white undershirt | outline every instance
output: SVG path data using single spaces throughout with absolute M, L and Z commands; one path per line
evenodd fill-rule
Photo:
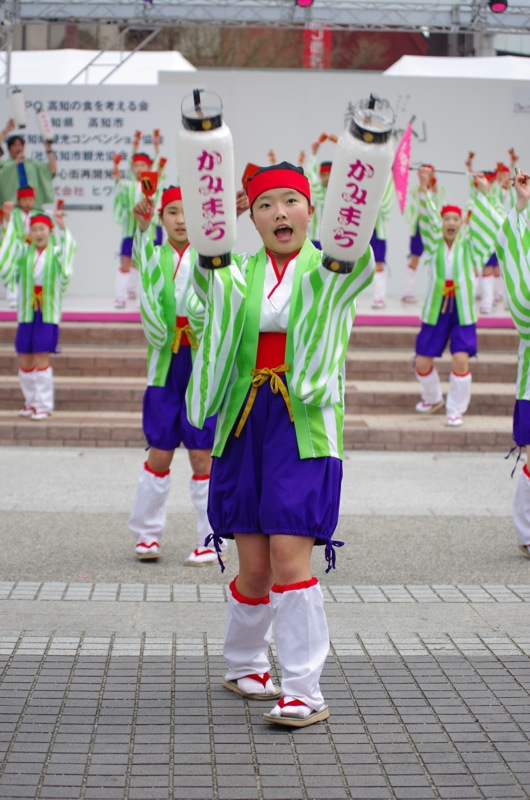
M 36 255 L 36 258 L 34 264 L 34 287 L 42 287 L 42 283 L 44 267 L 46 248 Z
M 259 332 L 286 332 L 287 328 L 294 275 L 296 266 L 296 255 L 287 264 L 280 279 L 269 256 L 265 268 L 264 289 L 261 308 Z
M 444 252 L 445 276 L 445 280 L 453 280 L 453 270 L 454 248 L 454 243 L 450 248 L 445 241 L 444 243 L 445 253 Z
M 176 312 L 177 316 L 187 316 L 186 301 L 186 297 L 189 283 L 190 271 L 190 247 L 189 243 L 181 255 L 175 248 L 173 248 L 174 264 L 174 282 L 175 290 Z

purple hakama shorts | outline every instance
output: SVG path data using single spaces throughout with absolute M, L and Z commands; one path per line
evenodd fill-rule
M 376 263 L 385 263 L 386 255 L 386 250 L 387 244 L 385 239 L 379 239 L 374 231 L 371 238 L 370 243 L 372 247 Z
M 334 560 L 333 545 L 341 543 L 330 542 L 338 520 L 342 475 L 342 460 L 332 457 L 300 459 L 294 425 L 291 421 L 282 395 L 271 391 L 270 382 L 266 382 L 258 390 L 253 407 L 238 438 L 231 432 L 222 455 L 214 458 L 211 472 L 208 509 L 208 516 L 216 537 L 233 538 L 234 533 L 288 534 L 315 537 L 317 544 L 327 545 L 326 557 L 331 567 Z
M 23 323 L 19 323 L 17 328 L 15 340 L 15 349 L 18 354 L 45 353 L 53 353 L 57 352 L 57 348 L 59 336 L 59 326 L 56 324 L 43 322 L 42 313 L 39 309 L 34 312 L 34 318 L 32 322 Z
M 123 238 L 121 242 L 120 253 L 121 256 L 132 257 L 133 245 L 133 241 L 134 241 L 133 237 L 127 237 Z
M 148 386 L 143 398 L 143 431 L 148 445 L 164 451 L 171 451 L 179 447 L 181 442 L 187 450 L 207 450 L 212 449 L 216 422 L 216 417 L 207 418 L 203 429 L 193 428 L 188 419 L 185 398 L 186 391 L 192 368 L 191 347 L 186 345 L 181 345 L 177 353 L 173 356 L 164 387 Z
M 498 266 L 498 259 L 495 251 L 492 254 L 484 266 L 486 267 L 490 267 L 490 266 L 494 267 Z
M 475 324 L 465 325 L 459 325 L 457 306 L 454 297 L 449 297 L 446 310 L 440 313 L 437 323 L 433 325 L 423 323 L 416 339 L 415 351 L 417 355 L 429 357 L 441 357 L 449 340 L 450 340 L 450 353 L 465 352 L 471 357 L 477 354 L 477 337 Z
M 410 255 L 414 255 L 419 257 L 424 253 L 424 248 L 421 237 L 418 225 L 414 234 L 410 238 Z
M 513 440 L 518 447 L 525 447 L 530 444 L 530 401 L 523 399 L 516 399 L 513 414 Z

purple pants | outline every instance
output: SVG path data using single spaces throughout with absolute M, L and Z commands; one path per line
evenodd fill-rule
M 233 538 L 234 533 L 288 534 L 315 537 L 317 544 L 327 544 L 326 556 L 330 565 L 333 558 L 333 544 L 331 538 L 338 520 L 342 475 L 342 461 L 331 456 L 300 460 L 294 426 L 290 420 L 284 400 L 280 393 L 273 394 L 268 381 L 259 388 L 254 404 L 239 437 L 231 433 L 221 456 L 213 458 L 209 492 L 208 515 L 216 537 Z
M 498 266 L 498 259 L 496 254 L 494 251 L 484 266 L 488 267 L 490 266 L 494 266 L 492 267 Z
M 530 401 L 523 399 L 516 399 L 513 414 L 513 439 L 517 446 L 521 447 L 525 447 L 530 444 Z
M 42 313 L 39 309 L 34 312 L 34 318 L 32 322 L 18 324 L 15 340 L 15 349 L 18 354 L 45 353 L 53 353 L 57 352 L 57 348 L 59 335 L 59 326 L 55 324 L 43 322 Z
M 410 238 L 410 255 L 421 256 L 424 251 L 423 243 L 421 237 L 418 225 L 414 234 Z
M 215 416 L 208 418 L 203 429 L 193 428 L 188 419 L 185 398 L 186 391 L 192 368 L 191 347 L 181 345 L 177 354 L 173 355 L 165 386 L 148 386 L 143 398 L 143 431 L 148 445 L 161 450 L 170 451 L 176 449 L 182 443 L 187 450 L 207 450 L 212 449 L 216 422 Z
M 416 339 L 415 351 L 417 355 L 429 357 L 440 357 L 443 353 L 448 342 L 450 340 L 450 353 L 465 352 L 471 357 L 477 354 L 477 342 L 476 325 L 459 325 L 456 299 L 449 296 L 446 311 L 439 315 L 438 322 L 434 325 L 423 323 Z
M 385 239 L 379 239 L 374 231 L 371 238 L 370 243 L 372 247 L 374 255 L 374 258 L 377 263 L 385 263 L 386 257 L 386 248 L 387 244 Z

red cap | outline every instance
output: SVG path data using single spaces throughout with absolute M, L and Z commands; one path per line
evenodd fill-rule
M 158 212 L 161 213 L 166 205 L 174 201 L 181 201 L 182 197 L 181 188 L 179 187 L 171 186 L 163 191 L 161 198 L 161 203 Z
M 47 225 L 51 230 L 55 225 L 50 217 L 44 214 L 38 214 L 33 216 L 32 215 L 30 222 L 30 226 L 39 223 Z
M 33 187 L 27 186 L 26 187 L 22 187 L 17 190 L 17 198 L 34 197 L 35 197 L 35 191 Z
M 295 168 L 286 162 L 281 162 L 280 164 L 265 168 L 261 171 L 255 174 L 247 184 L 246 191 L 249 200 L 250 208 L 258 196 L 269 190 L 277 188 L 286 188 L 295 190 L 303 194 L 311 203 L 311 195 L 309 182 L 301 168 Z
M 147 164 L 152 165 L 153 161 L 152 160 L 147 154 L 143 153 L 138 153 L 133 155 L 131 160 L 132 164 L 141 162 Z
M 462 209 L 459 207 L 455 205 L 446 205 L 441 209 L 440 214 L 442 217 L 447 213 L 454 213 L 461 217 L 462 215 Z

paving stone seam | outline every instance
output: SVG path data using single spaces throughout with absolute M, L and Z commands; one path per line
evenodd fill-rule
M 148 602 L 227 603 L 226 587 L 222 584 L 171 584 L 63 582 L 55 581 L 40 582 L 28 581 L 0 581 L 0 600 L 52 602 Z M 473 584 L 391 585 L 330 585 L 322 585 L 325 602 L 338 604 L 355 603 L 365 604 L 376 603 L 411 604 L 434 603 L 444 604 L 461 603 L 530 603 L 530 585 Z
M 223 641 L 221 637 L 184 636 L 151 636 L 146 633 L 134 636 L 123 636 L 116 634 L 101 637 L 87 636 L 83 633 L 71 637 L 54 634 L 35 635 L 22 630 L 0 634 L 0 657 L 6 660 L 6 669 L 14 656 L 36 656 L 41 658 L 66 656 L 75 657 L 94 656 L 107 657 L 108 652 L 115 656 L 152 658 L 172 656 L 202 656 L 206 650 L 208 656 L 221 656 Z M 369 658 L 380 656 L 418 657 L 459 656 L 466 658 L 473 656 L 493 657 L 500 661 L 505 657 L 528 658 L 530 654 L 530 636 L 510 636 L 506 634 L 498 634 L 494 636 L 471 634 L 464 636 L 450 636 L 444 632 L 435 637 L 412 634 L 405 636 L 390 634 L 375 636 L 356 634 L 350 637 L 333 637 L 333 646 L 338 656 L 364 657 L 367 653 Z M 274 643 L 270 646 L 275 653 Z

